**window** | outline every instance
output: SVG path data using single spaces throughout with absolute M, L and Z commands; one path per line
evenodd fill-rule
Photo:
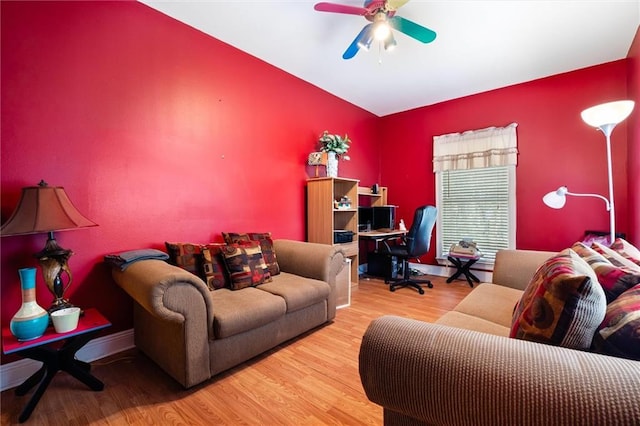
M 438 219 L 436 225 L 436 235 L 437 243 L 436 256 L 438 260 L 445 260 L 451 246 L 464 238 L 469 238 L 475 241 L 483 255 L 478 264 L 493 265 L 496 252 L 501 249 L 515 248 L 515 220 L 516 216 L 515 183 L 515 168 L 517 161 L 517 143 L 515 129 L 517 125 L 514 123 L 504 128 L 493 128 L 434 137 L 434 171 L 436 175 L 436 203 L 438 210 Z
M 462 170 L 449 170 L 438 173 L 436 179 L 438 217 L 436 229 L 438 245 L 436 254 L 439 259 L 445 259 L 451 245 L 465 238 L 471 238 L 476 242 L 483 255 L 479 263 L 493 264 L 496 252 L 500 249 L 515 248 L 515 166 L 494 167 Z

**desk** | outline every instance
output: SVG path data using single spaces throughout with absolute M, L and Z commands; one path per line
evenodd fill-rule
M 387 239 L 394 238 L 399 238 L 405 235 L 409 231 L 403 230 L 373 230 L 371 231 L 362 231 L 358 233 L 358 238 L 361 239 L 374 241 L 376 250 L 378 249 L 379 242 Z
M 480 258 L 480 256 L 466 256 L 458 254 L 451 254 L 451 252 L 448 256 L 448 260 L 457 268 L 456 272 L 450 277 L 445 282 L 450 283 L 461 275 L 464 274 L 465 277 L 470 286 L 473 287 L 473 281 L 479 284 L 480 280 L 470 271 L 470 267 L 477 262 Z
M 372 231 L 365 231 L 359 232 L 358 237 L 360 241 L 368 242 L 372 240 L 375 244 L 375 248 L 373 252 L 369 251 L 368 246 L 366 249 L 366 256 L 359 255 L 361 259 L 366 259 L 368 276 L 381 276 L 386 278 L 396 278 L 397 274 L 397 258 L 393 257 L 391 258 L 387 255 L 378 253 L 379 242 L 390 239 L 400 238 L 406 234 L 407 230 L 374 230 Z
M 15 389 L 16 395 L 23 396 L 37 384 L 39 384 L 36 390 L 24 408 L 19 418 L 20 423 L 27 420 L 55 375 L 60 370 L 65 371 L 95 391 L 102 391 L 105 385 L 90 373 L 91 364 L 75 359 L 76 352 L 97 335 L 99 331 L 111 325 L 96 309 L 87 309 L 80 318 L 76 329 L 66 333 L 56 333 L 52 326 L 47 329 L 44 335 L 39 338 L 28 341 L 19 341 L 12 335 L 8 326 L 2 329 L 2 337 L 3 353 L 8 354 L 14 353 L 24 358 L 29 358 L 43 363 L 42 367 Z M 48 345 L 64 340 L 64 344 L 58 348 L 52 347 Z

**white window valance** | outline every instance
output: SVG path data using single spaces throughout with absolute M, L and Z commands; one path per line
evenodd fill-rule
M 438 172 L 449 170 L 456 170 L 515 165 L 517 164 L 517 140 L 516 131 L 517 123 L 513 123 L 505 127 L 492 127 L 484 129 L 468 131 L 461 133 L 454 133 L 433 137 L 433 171 Z

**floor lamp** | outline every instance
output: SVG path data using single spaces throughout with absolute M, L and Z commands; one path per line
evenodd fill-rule
M 610 244 L 615 240 L 615 213 L 612 172 L 611 145 L 610 137 L 612 132 L 616 125 L 628 117 L 631 113 L 634 107 L 634 102 L 630 100 L 625 100 L 606 103 L 591 107 L 582 111 L 581 116 L 584 122 L 596 128 L 604 133 L 606 138 L 606 143 L 608 174 L 608 183 L 609 199 L 597 194 L 582 194 L 569 192 L 565 186 L 561 187 L 557 190 L 546 194 L 543 198 L 543 202 L 549 207 L 558 209 L 564 206 L 566 199 L 566 195 L 579 196 L 588 196 L 600 198 L 604 200 L 610 216 Z

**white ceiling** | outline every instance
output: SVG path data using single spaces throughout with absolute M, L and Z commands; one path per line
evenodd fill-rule
M 437 37 L 433 43 L 423 44 L 398 32 L 394 33 L 399 46 L 389 54 L 374 47 L 368 52 L 361 51 L 351 60 L 342 60 L 344 51 L 368 21 L 360 16 L 318 12 L 313 9 L 314 1 L 268 1 L 140 0 L 145 4 L 298 77 L 372 113 L 382 116 L 564 72 L 625 58 L 640 22 L 640 0 L 593 0 L 483 1 L 462 0 L 434 1 L 412 0 L 398 10 L 396 14 L 436 31 Z M 334 3 L 362 6 L 363 0 L 335 0 Z

